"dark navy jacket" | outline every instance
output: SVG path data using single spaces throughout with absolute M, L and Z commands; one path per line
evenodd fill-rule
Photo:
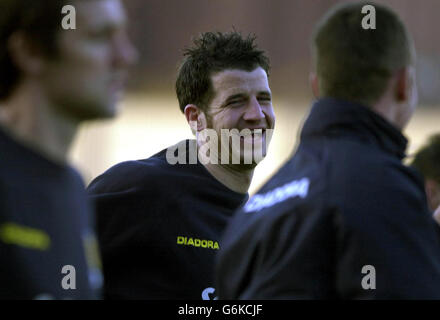
M 235 216 L 223 237 L 222 248 L 217 258 L 216 279 L 220 299 L 440 299 L 440 242 L 439 229 L 428 209 L 422 181 L 417 173 L 402 164 L 408 142 L 399 131 L 380 116 L 363 106 L 328 98 L 316 101 L 301 131 L 301 141 L 295 154 L 285 165 Z

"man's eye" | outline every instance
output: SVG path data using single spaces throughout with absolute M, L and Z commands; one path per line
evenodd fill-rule
M 89 35 L 91 39 L 102 40 L 106 40 L 110 38 L 111 36 L 111 32 L 106 31 L 108 30 L 104 30 L 102 31 L 98 31 L 90 32 Z
M 238 105 L 243 103 L 243 100 L 235 100 L 228 102 L 228 104 L 226 105 L 231 106 Z

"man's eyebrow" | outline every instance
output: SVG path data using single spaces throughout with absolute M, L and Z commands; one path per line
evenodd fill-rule
M 235 100 L 233 99 L 241 98 L 245 98 L 248 96 L 242 93 L 237 93 L 239 94 L 230 95 L 232 96 L 227 97 L 226 101 Z

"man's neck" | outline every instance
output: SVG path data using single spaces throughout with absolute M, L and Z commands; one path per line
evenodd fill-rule
M 5 104 L 0 105 L 0 125 L 14 138 L 28 147 L 47 158 L 57 163 L 64 164 L 67 162 L 68 151 L 77 129 L 77 123 L 57 111 L 37 89 L 31 85 L 22 84 L 14 93 Z
M 244 169 L 238 166 L 230 166 L 218 164 L 213 164 L 209 163 L 203 165 L 211 174 L 215 178 L 221 183 L 233 191 L 240 193 L 245 194 L 247 193 L 251 183 L 254 171 L 254 168 Z

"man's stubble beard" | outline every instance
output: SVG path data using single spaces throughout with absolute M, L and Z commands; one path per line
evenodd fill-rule
M 228 145 L 229 149 L 229 160 L 227 164 L 222 164 L 221 161 L 222 144 L 221 143 L 221 133 L 214 129 L 212 118 L 207 111 L 205 114 L 207 125 L 207 129 L 213 129 L 217 134 L 218 140 L 217 138 L 218 144 L 218 163 L 233 169 L 235 171 L 245 171 L 254 170 L 258 164 L 254 161 L 255 159 L 254 155 L 252 155 L 252 163 L 248 164 L 244 164 L 244 154 L 241 154 L 242 147 L 240 147 L 240 164 L 234 164 L 232 160 L 233 158 L 232 137 L 229 137 L 229 141 Z M 243 143 L 240 139 L 240 145 Z M 266 156 L 265 154 L 263 158 Z

